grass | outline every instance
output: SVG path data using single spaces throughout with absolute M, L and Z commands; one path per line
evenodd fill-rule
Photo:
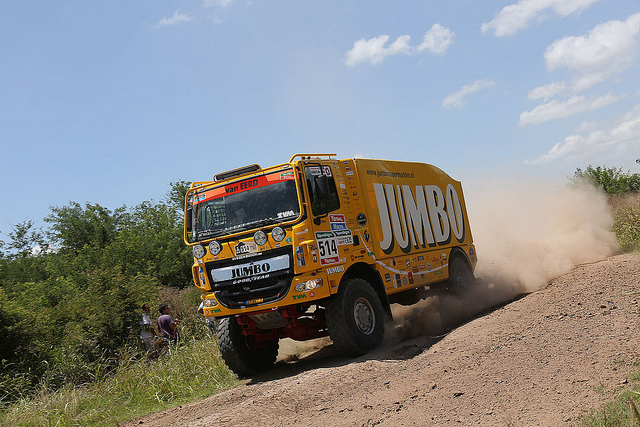
M 637 385 L 640 380 L 640 371 L 637 371 L 631 379 L 636 385 L 619 395 L 612 401 L 600 408 L 593 411 L 576 424 L 585 427 L 605 427 L 640 426 L 640 385 Z M 638 252 L 640 248 L 640 193 L 632 193 L 627 195 L 610 197 L 610 204 L 614 218 L 613 230 L 623 252 Z M 615 364 L 623 361 L 614 361 Z
M 578 425 L 585 427 L 617 427 L 640 426 L 640 392 L 632 390 L 620 394 L 614 401 L 607 404 L 602 408 L 595 410 L 588 416 L 582 419 Z
M 80 387 L 67 386 L 55 391 L 40 388 L 35 396 L 21 400 L 7 408 L 0 416 L 0 425 L 15 426 L 69 426 L 114 425 L 156 411 L 206 397 L 239 384 L 237 378 L 226 367 L 219 353 L 217 343 L 212 339 L 193 340 L 179 348 L 171 348 L 168 353 L 155 360 L 140 359 L 136 357 L 137 352 L 131 352 L 130 357 L 123 357 L 117 371 L 106 379 Z
M 617 427 L 640 426 L 640 369 L 630 377 L 630 383 L 635 384 L 627 390 L 618 395 L 614 400 L 606 404 L 601 408 L 594 410 L 587 416 L 580 420 L 577 425 L 584 427 Z M 625 361 L 615 360 L 613 363 L 622 363 Z M 635 363 L 635 367 L 640 367 L 640 361 Z M 604 393 L 604 386 L 602 390 L 596 389 L 596 391 Z

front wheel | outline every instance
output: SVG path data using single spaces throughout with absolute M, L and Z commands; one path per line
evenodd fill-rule
M 220 320 L 217 324 L 218 341 L 221 354 L 223 359 L 229 368 L 239 377 L 246 378 L 265 371 L 271 367 L 275 362 L 278 354 L 278 341 L 276 340 L 267 343 L 259 347 L 254 346 L 249 338 L 242 334 L 242 327 L 238 323 L 235 317 L 228 317 Z
M 351 279 L 343 283 L 339 291 L 332 300 L 327 303 L 326 312 L 326 320 L 330 336 L 338 352 L 353 356 L 359 356 L 378 346 L 382 341 L 385 327 L 384 323 L 385 319 L 382 305 L 378 296 L 370 284 L 361 279 Z
M 449 278 L 446 285 L 448 292 L 454 295 L 461 296 L 471 288 L 476 282 L 476 280 L 469 264 L 460 256 L 456 256 L 451 261 L 449 265 Z

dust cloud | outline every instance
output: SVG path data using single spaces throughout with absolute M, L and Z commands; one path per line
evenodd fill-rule
M 499 180 L 463 182 L 467 209 L 478 257 L 476 269 L 477 284 L 464 296 L 454 296 L 439 291 L 411 306 L 392 305 L 394 322 L 386 328 L 385 344 L 392 344 L 421 335 L 436 337 L 487 309 L 515 298 L 520 294 L 534 292 L 547 286 L 552 279 L 568 272 L 577 265 L 600 260 L 615 253 L 618 249 L 615 235 L 610 231 L 613 223 L 612 215 L 606 196 L 591 186 L 564 185 L 508 179 Z M 293 362 L 327 345 L 332 341 L 325 339 L 303 342 L 281 339 L 278 360 L 282 362 Z
M 294 362 L 310 354 L 331 344 L 331 340 L 327 337 L 323 337 L 306 341 L 295 341 L 289 338 L 281 339 L 279 342 L 279 349 L 277 358 L 277 362 L 282 362 L 287 363 Z
M 547 286 L 553 278 L 566 273 L 579 264 L 597 261 L 614 254 L 618 249 L 615 235 L 610 231 L 613 221 L 606 196 L 593 187 L 585 185 L 557 185 L 546 183 L 530 183 L 507 179 L 498 181 L 463 183 L 467 208 L 478 258 L 475 274 L 478 279 L 477 285 L 464 297 L 439 294 L 429 297 L 410 307 L 392 306 L 394 321 L 387 339 L 392 342 L 424 334 L 433 336 L 443 334 L 448 328 L 457 325 L 488 308 L 512 299 L 521 294 L 537 291 Z

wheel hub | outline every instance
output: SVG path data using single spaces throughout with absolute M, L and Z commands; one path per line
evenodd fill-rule
M 375 325 L 375 315 L 372 307 L 370 303 L 367 299 L 363 298 L 359 298 L 356 302 L 354 306 L 354 317 L 355 323 L 358 328 L 363 334 L 368 335 L 374 331 Z

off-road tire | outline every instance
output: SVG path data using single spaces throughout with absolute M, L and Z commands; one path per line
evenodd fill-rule
M 459 296 L 463 295 L 471 289 L 475 285 L 476 281 L 472 270 L 468 262 L 460 256 L 454 256 L 451 260 L 449 266 L 449 277 L 446 282 L 446 288 L 447 292 L 453 295 Z
M 380 344 L 383 338 L 385 327 L 385 316 L 380 299 L 369 283 L 364 280 L 356 278 L 350 279 L 340 285 L 340 289 L 333 299 L 328 302 L 326 308 L 326 321 L 330 336 L 336 349 L 340 353 L 351 356 L 358 356 L 366 353 Z
M 279 344 L 277 340 L 275 340 L 264 347 L 254 347 L 246 336 L 242 334 L 242 328 L 238 323 L 234 316 L 220 319 L 217 324 L 218 343 L 222 357 L 228 367 L 237 375 L 242 378 L 247 378 L 268 370 L 274 363 L 277 357 Z

